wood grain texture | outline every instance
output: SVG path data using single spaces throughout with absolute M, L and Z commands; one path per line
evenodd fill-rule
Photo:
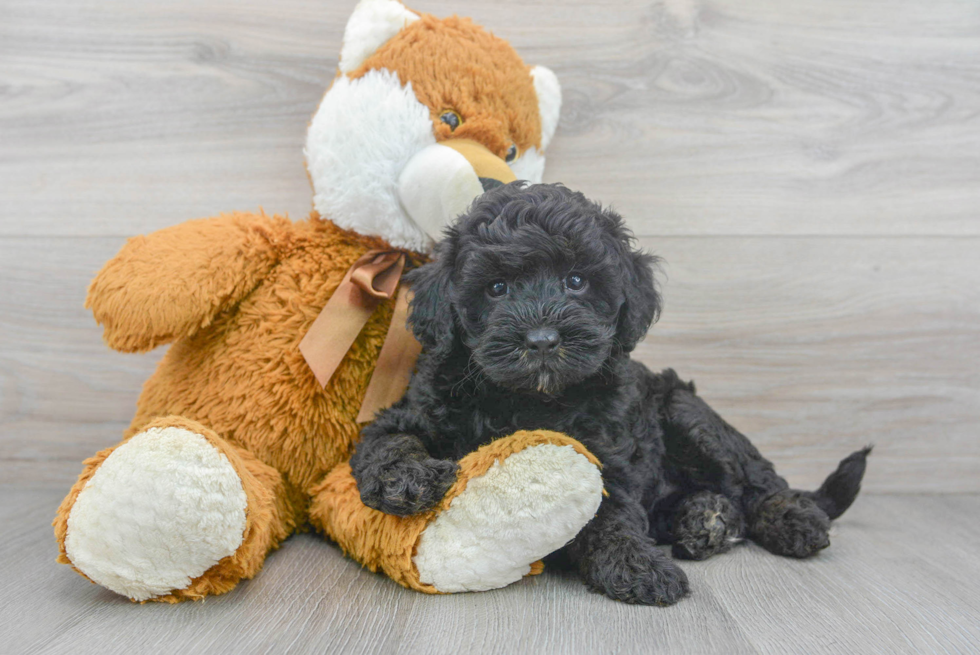
M 980 491 L 980 440 L 980 267 L 975 261 L 979 240 L 881 238 L 666 238 L 641 240 L 665 258 L 665 308 L 662 319 L 634 355 L 653 369 L 670 366 L 698 383 L 699 392 L 731 423 L 747 434 L 791 482 L 804 488 L 817 486 L 843 455 L 866 443 L 877 444 L 867 479 L 869 488 L 881 491 L 925 490 L 932 491 Z
M 6 653 L 130 653 L 153 649 L 168 652 L 248 653 L 366 653 L 458 652 L 473 653 L 809 653 L 972 653 L 980 637 L 980 558 L 974 546 L 980 535 L 980 496 L 865 496 L 834 526 L 832 547 L 809 561 L 776 558 L 750 543 L 706 562 L 682 564 L 692 580 L 693 596 L 668 609 L 628 606 L 589 592 L 573 575 L 550 572 L 492 592 L 430 597 L 406 590 L 342 557 L 337 548 L 310 534 L 288 539 L 257 577 L 224 596 L 175 606 L 131 603 L 52 563 L 57 552 L 47 522 L 61 496 L 56 491 L 0 491 L 0 519 L 6 528 L 0 538 L 0 636 Z
M 813 487 L 841 456 L 870 441 L 876 444 L 863 495 L 833 530 L 833 547 L 805 563 L 776 558 L 751 545 L 705 563 L 684 564 L 696 593 L 671 610 L 626 607 L 587 592 L 575 578 L 549 573 L 492 593 L 430 597 L 416 594 L 360 569 L 319 538 L 300 534 L 271 556 L 262 575 L 224 597 L 178 606 L 133 605 L 56 565 L 49 520 L 85 457 L 116 441 L 131 418 L 140 387 L 163 352 L 131 357 L 108 351 L 82 302 L 89 279 L 127 236 L 236 208 L 306 215 L 312 198 L 301 157 L 306 124 L 334 73 L 344 26 L 355 0 L 157 0 L 0 0 L 0 488 L 0 651 L 21 653 L 100 652 L 381 652 L 970 653 L 980 644 L 979 496 L 874 496 L 867 492 L 980 492 L 980 30 L 980 12 L 973 2 L 894 0 L 621 0 L 614 8 L 587 0 L 414 1 L 410 6 L 439 15 L 466 14 L 512 42 L 528 62 L 553 67 L 563 83 L 565 105 L 545 175 L 616 206 L 664 263 L 664 317 L 635 355 L 653 368 L 675 367 L 732 423 L 748 434 L 795 486 Z
M 642 239 L 642 245 L 663 257 L 664 314 L 634 356 L 656 370 L 670 366 L 697 382 L 701 394 L 728 420 L 747 434 L 795 486 L 814 488 L 843 456 L 867 443 L 877 444 L 865 485 L 871 491 L 980 491 L 980 441 L 975 437 L 980 420 L 980 338 L 980 268 L 975 257 L 980 239 L 666 237 Z M 7 481 L 35 485 L 70 485 L 82 459 L 116 442 L 132 416 L 139 390 L 163 352 L 129 356 L 109 351 L 101 341 L 101 332 L 82 305 L 88 279 L 123 242 L 116 238 L 0 238 L 0 374 L 0 431 L 6 447 L 0 457 L 0 470 Z
M 624 0 L 609 7 L 580 0 L 507 0 L 490 3 L 420 0 L 412 6 L 441 16 L 461 12 L 512 41 L 527 61 L 555 68 L 564 86 L 565 106 L 546 176 L 621 206 L 642 234 L 863 234 L 980 235 L 980 12 L 972 1 L 810 0 L 788 3 L 771 0 Z M 354 1 L 295 0 L 261 1 L 1 0 L 0 5 L 0 203 L 7 218 L 0 224 L 1 235 L 128 235 L 227 210 L 258 208 L 299 216 L 308 212 L 311 197 L 301 155 L 305 126 L 334 73 L 344 24 Z
M 461 11 L 511 40 L 529 61 L 554 67 L 564 83 L 565 108 L 547 174 L 613 204 L 667 264 L 664 319 L 636 355 L 652 367 L 671 366 L 698 382 L 703 395 L 759 445 L 796 485 L 813 486 L 841 455 L 869 441 L 878 444 L 867 487 L 877 490 L 980 491 L 980 337 L 978 333 L 980 202 L 980 13 L 970 3 L 869 0 L 856 7 L 841 0 L 710 2 L 691 0 L 618 3 L 614 12 L 587 2 L 459 3 L 423 0 L 412 6 L 440 15 Z M 350 3 L 289 0 L 280 3 L 171 0 L 145 4 L 119 0 L 0 0 L 0 274 L 0 435 L 6 443 L 0 469 L 12 483 L 69 482 L 80 459 L 115 441 L 160 353 L 135 358 L 106 351 L 81 303 L 88 280 L 127 236 L 230 209 L 264 207 L 302 217 L 311 199 L 301 155 L 306 122 L 332 76 Z

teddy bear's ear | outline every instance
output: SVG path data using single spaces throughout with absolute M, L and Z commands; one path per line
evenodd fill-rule
M 547 147 L 555 133 L 558 123 L 562 101 L 561 88 L 557 77 L 554 72 L 543 66 L 533 66 L 530 71 L 538 101 L 539 112 L 541 121 L 541 146 L 543 151 Z
M 380 47 L 407 25 L 419 19 L 419 15 L 411 11 L 396 0 L 360 0 L 346 25 L 339 66 L 341 72 L 346 74 L 355 70 Z

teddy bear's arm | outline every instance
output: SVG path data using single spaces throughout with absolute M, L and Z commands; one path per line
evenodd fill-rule
M 185 337 L 210 324 L 218 313 L 243 299 L 266 276 L 277 260 L 275 236 L 288 221 L 255 214 L 235 213 L 212 218 L 193 220 L 146 235 L 130 238 L 113 259 L 106 263 L 89 286 L 86 307 L 91 309 L 98 323 L 104 326 L 104 339 L 111 348 L 124 352 L 144 352 L 179 338 Z

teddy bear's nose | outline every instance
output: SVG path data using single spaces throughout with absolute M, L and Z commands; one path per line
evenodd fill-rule
M 547 354 L 554 350 L 560 343 L 560 339 L 558 331 L 553 328 L 537 328 L 531 330 L 527 333 L 526 340 L 528 348 L 542 354 Z

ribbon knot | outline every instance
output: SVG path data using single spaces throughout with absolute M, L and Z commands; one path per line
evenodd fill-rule
M 349 271 L 347 279 L 360 291 L 380 301 L 393 298 L 406 262 L 406 254 L 399 251 L 369 251 L 355 262 Z
M 400 399 L 406 389 L 421 346 L 407 328 L 408 304 L 407 286 L 399 283 L 407 261 L 406 252 L 373 250 L 367 252 L 353 264 L 300 343 L 299 348 L 321 386 L 325 388 L 363 328 L 379 305 L 386 300 L 397 298 L 392 319 L 357 418 L 357 423 L 370 421 L 376 412 Z

